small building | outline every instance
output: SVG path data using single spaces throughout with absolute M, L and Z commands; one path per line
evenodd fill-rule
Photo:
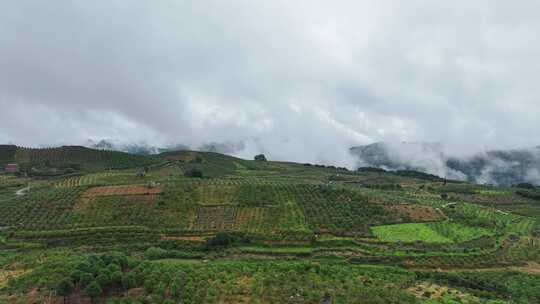
M 5 172 L 8 173 L 17 173 L 19 170 L 18 164 L 7 164 L 5 167 Z

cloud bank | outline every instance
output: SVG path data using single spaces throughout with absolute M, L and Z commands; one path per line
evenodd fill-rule
M 540 74 L 540 21 L 537 17 L 539 1 L 437 1 L 140 1 L 20 1 L 3 2 L 0 11 L 0 142 L 31 146 L 81 143 L 105 138 L 127 142 L 145 142 L 152 145 L 183 144 L 196 147 L 209 143 L 243 143 L 237 155 L 249 157 L 262 151 L 273 159 L 352 165 L 355 161 L 348 153 L 348 147 L 379 141 L 443 142 L 451 152 L 465 154 L 487 149 L 531 146 L 539 144 L 540 88 L 537 84 Z
M 352 155 L 356 156 L 357 162 L 356 167 L 375 167 L 393 171 L 398 170 L 416 170 L 455 180 L 465 180 L 481 184 L 511 185 L 525 182 L 540 185 L 540 147 L 505 150 L 495 150 L 478 152 L 472 155 L 465 156 L 448 154 L 443 144 L 393 142 L 381 142 L 368 145 L 354 147 L 350 149 Z

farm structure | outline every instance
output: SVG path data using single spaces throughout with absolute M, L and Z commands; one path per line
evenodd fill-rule
M 19 170 L 18 164 L 7 164 L 4 169 L 6 173 L 17 173 Z

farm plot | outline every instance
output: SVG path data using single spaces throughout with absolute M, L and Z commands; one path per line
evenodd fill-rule
M 439 221 L 445 219 L 444 214 L 439 210 L 430 206 L 427 206 L 415 204 L 397 204 L 395 205 L 385 205 L 384 208 L 398 217 L 404 217 L 409 220 L 416 222 L 424 222 Z
M 1 175 L 0 173 L 0 182 L 5 182 L 10 179 L 15 179 L 15 177 L 10 175 Z
M 244 231 L 255 232 L 261 232 L 265 230 L 264 227 L 265 221 L 269 214 L 268 208 L 255 207 L 253 208 L 244 208 L 240 207 L 242 208 L 238 208 L 234 224 L 235 229 Z
M 453 197 L 462 201 L 494 207 L 510 212 L 527 216 L 534 216 L 538 217 L 540 214 L 540 208 L 538 202 L 533 199 L 521 196 L 511 191 L 507 190 L 505 191 L 485 190 L 485 191 L 472 195 L 461 194 L 453 195 Z
M 192 181 L 179 183 L 170 188 L 169 192 L 173 192 L 177 200 L 195 203 L 201 205 L 208 206 L 231 205 L 236 205 L 246 207 L 263 207 L 274 206 L 286 201 L 291 195 L 287 196 L 285 185 L 277 183 L 266 183 L 260 182 L 254 179 L 244 179 L 242 180 L 223 180 L 201 181 Z
M 233 204 L 234 198 L 235 194 L 238 190 L 239 186 L 235 185 L 204 184 L 195 188 L 196 195 L 198 199 L 198 203 L 205 205 Z
M 196 214 L 193 229 L 197 231 L 216 230 L 232 230 L 235 220 L 237 208 L 230 206 L 214 206 L 210 207 L 197 207 Z
M 487 227 L 505 232 L 515 233 L 521 235 L 526 235 L 532 233 L 538 220 L 533 218 L 505 212 L 497 209 L 466 203 L 461 203 L 450 208 L 446 208 L 445 212 L 456 221 L 472 226 Z
M 225 206 L 200 206 L 196 208 L 194 217 L 192 221 L 191 229 L 195 231 L 214 231 L 219 230 L 252 232 L 257 233 L 264 233 L 272 230 L 276 224 L 271 219 L 276 212 L 272 208 L 254 207 L 247 207 Z
M 158 227 L 175 223 L 169 218 L 164 216 L 171 213 L 156 207 L 158 199 L 158 196 L 154 194 L 149 195 L 103 196 L 82 198 L 75 206 L 73 217 L 76 221 L 78 227 L 90 227 L 119 225 L 124 226 L 137 225 L 141 226 Z
M 133 195 L 139 195 L 158 194 L 164 192 L 160 186 L 153 187 L 149 187 L 144 185 L 123 185 L 121 186 L 106 186 L 90 188 L 84 193 L 84 197 L 114 196 Z
M 99 173 L 95 174 L 90 174 L 88 175 L 71 177 L 54 183 L 55 188 L 65 188 L 76 187 L 81 186 L 94 185 L 102 180 L 100 179 L 116 176 L 119 174 L 117 173 Z
M 379 224 L 396 222 L 395 216 L 386 211 L 381 205 L 369 203 L 366 197 L 356 192 L 343 189 L 336 189 L 322 186 L 300 185 L 290 189 L 303 212 L 310 228 L 315 231 L 324 232 L 330 232 L 334 234 L 369 234 L 369 226 Z
M 74 205 L 80 195 L 81 189 L 77 188 L 67 189 L 50 189 L 45 187 L 34 189 L 27 195 L 17 197 L 11 200 L 3 201 L 0 207 L 0 226 L 13 226 L 31 229 L 54 229 L 64 227 L 71 223 L 71 212 Z
M 376 237 L 385 242 L 414 242 L 418 241 L 428 243 L 456 243 L 463 242 L 484 236 L 490 236 L 494 234 L 487 229 L 475 227 L 470 227 L 460 224 L 444 222 L 437 223 L 413 223 L 389 225 L 377 226 L 371 227 L 371 230 Z
M 221 205 L 235 205 L 245 207 L 275 207 L 283 205 L 287 202 L 296 200 L 297 196 L 303 191 L 305 187 L 311 187 L 311 185 L 295 184 L 290 184 L 274 180 L 270 181 L 260 180 L 256 178 L 248 178 L 244 179 L 224 179 L 188 181 L 183 181 L 169 188 L 180 200 L 185 200 L 206 206 Z M 347 197 L 343 197 L 343 200 L 351 200 Z

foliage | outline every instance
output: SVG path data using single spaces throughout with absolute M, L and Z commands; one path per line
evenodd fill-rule
M 413 223 L 379 226 L 372 227 L 373 233 L 381 240 L 389 242 L 411 242 L 418 241 L 430 243 L 442 243 L 463 242 L 484 236 L 488 236 L 492 234 L 487 230 L 482 228 L 468 227 L 461 224 L 440 222 L 441 223 Z
M 458 272 L 454 273 L 446 272 L 432 272 L 426 273 L 420 272 L 416 274 L 422 279 L 428 279 L 440 283 L 448 284 L 452 286 L 466 288 L 470 290 L 475 294 L 479 296 L 491 298 L 502 297 L 508 299 L 513 299 L 518 303 L 540 303 L 540 277 L 534 275 L 530 275 L 514 272 L 507 273 L 505 272 L 492 272 L 488 273 L 478 272 Z
M 435 175 L 430 174 L 422 172 L 411 170 L 398 170 L 394 172 L 394 174 L 405 177 L 409 177 L 414 178 L 431 181 L 443 181 L 445 180 Z
M 101 295 L 103 291 L 100 285 L 97 281 L 93 281 L 84 289 L 84 293 L 92 298 L 93 298 L 97 297 Z
M 91 149 L 79 146 L 65 146 L 57 148 L 46 148 L 42 149 L 22 148 L 17 147 L 15 155 L 15 161 L 25 167 L 28 173 L 38 175 L 47 174 L 46 168 L 66 169 L 69 168 L 76 170 L 80 169 L 92 172 L 107 169 L 119 169 L 141 167 L 157 164 L 159 160 L 153 157 L 147 156 L 133 155 L 121 152 Z M 30 168 L 43 168 L 38 170 L 30 170 Z
M 187 177 L 196 178 L 202 178 L 203 176 L 203 172 L 201 170 L 194 168 L 188 170 L 183 174 Z
M 389 172 L 384 169 L 375 167 L 360 167 L 356 170 L 359 172 L 363 172 L 380 173 L 384 173 Z
M 13 145 L 0 145 L 0 168 L 3 165 L 16 162 L 15 161 L 15 154 L 17 150 L 17 147 Z
M 537 303 L 536 293 L 524 285 L 538 287 L 534 278 L 504 270 L 512 266 L 521 271 L 525 262 L 539 260 L 540 208 L 535 200 L 515 193 L 537 189 L 496 187 L 458 183 L 448 183 L 414 171 L 392 172 L 364 168 L 354 172 L 332 166 L 245 160 L 220 154 L 190 151 L 168 152 L 156 157 L 139 158 L 73 147 L 55 149 L 17 149 L 15 157 L 29 170 L 32 166 L 43 174 L 40 178 L 0 175 L 0 303 L 12 295 L 23 299 L 27 291 L 37 288 L 39 301 L 53 290 L 60 296 L 72 290 L 91 293 L 113 303 L 239 303 L 319 303 L 325 299 L 338 303 L 416 303 L 409 289 L 426 280 L 470 290 L 482 301 L 512 299 L 526 303 Z M 396 268 L 365 265 L 399 265 L 426 270 L 494 268 L 502 273 L 492 280 L 485 275 L 461 274 L 459 278 L 433 277 Z M 184 175 L 191 170 L 204 172 L 204 178 L 194 178 Z M 145 177 L 136 177 L 141 167 L 147 167 Z M 28 185 L 31 189 L 20 195 L 14 193 Z M 455 298 L 430 299 L 451 303 Z M 62 176 L 46 175 L 47 170 L 55 171 Z M 107 188 L 106 196 L 92 195 Z M 155 185 L 152 192 L 143 185 Z M 441 193 L 450 193 L 446 199 L 441 199 Z
M 74 287 L 74 286 L 71 280 L 69 279 L 63 279 L 58 285 L 57 284 L 56 291 L 59 296 L 68 296 L 73 291 Z
M 223 232 L 218 232 L 216 235 L 209 239 L 206 243 L 208 247 L 226 247 L 231 245 L 235 241 L 234 237 L 227 233 Z
M 267 160 L 264 154 L 257 154 L 259 155 L 255 155 L 254 160 L 257 161 L 267 161 Z
M 540 200 L 540 191 L 522 190 L 517 190 L 516 193 L 517 194 L 526 198 L 527 198 L 535 200 Z
M 519 183 L 515 185 L 514 186 L 514 187 L 519 188 L 534 190 L 536 187 L 536 186 L 530 183 Z

